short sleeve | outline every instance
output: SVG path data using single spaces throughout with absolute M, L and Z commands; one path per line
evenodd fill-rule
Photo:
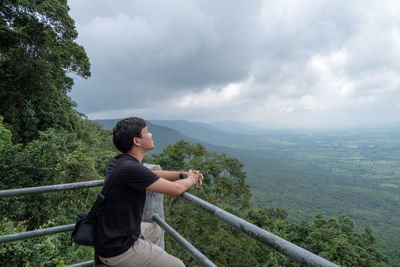
M 127 165 L 127 168 L 121 173 L 124 179 L 124 183 L 128 185 L 128 186 L 140 191 L 144 190 L 149 186 L 158 180 L 160 178 L 156 174 L 149 169 L 139 164 L 134 164 Z

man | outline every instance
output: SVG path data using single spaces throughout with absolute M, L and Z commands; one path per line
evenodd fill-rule
M 142 223 L 142 216 L 146 195 L 146 189 L 154 192 L 177 196 L 194 186 L 202 185 L 203 175 L 197 171 L 180 172 L 168 171 L 152 171 L 141 165 L 143 159 L 147 151 L 153 149 L 154 145 L 151 134 L 148 130 L 143 119 L 135 117 L 131 117 L 119 121 L 113 129 L 113 140 L 115 147 L 123 153 L 114 157 L 110 162 L 105 183 L 118 165 L 125 161 L 129 162 L 114 176 L 114 182 L 101 207 L 98 218 L 95 252 L 99 259 L 107 266 L 184 266 L 182 261 L 167 253 L 161 248 L 155 245 L 160 235 L 160 228 L 154 223 Z

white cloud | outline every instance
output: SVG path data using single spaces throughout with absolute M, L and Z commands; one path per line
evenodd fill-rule
M 225 87 L 221 89 L 217 89 L 207 88 L 204 91 L 198 92 L 189 93 L 177 99 L 178 106 L 185 108 L 189 108 L 192 106 L 202 107 L 207 108 L 219 106 L 228 105 L 234 102 L 241 101 L 237 98 L 240 96 L 241 91 L 245 90 L 246 86 L 250 83 L 246 82 L 247 83 L 235 83 L 229 84 Z

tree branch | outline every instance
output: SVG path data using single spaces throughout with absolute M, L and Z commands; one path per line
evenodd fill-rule
M 28 42 L 34 45 L 39 46 L 37 43 L 35 43 L 31 37 L 25 34 L 16 32 L 10 29 L 4 27 L 0 27 L 0 30 L 4 31 L 17 36 L 23 37 L 28 40 Z
M 0 114 L 3 114 L 3 112 L 7 106 L 7 103 L 6 102 L 4 103 L 3 104 L 0 108 Z

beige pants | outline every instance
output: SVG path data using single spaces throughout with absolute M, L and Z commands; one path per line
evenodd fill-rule
M 160 227 L 153 223 L 141 222 L 142 237 L 135 241 L 134 245 L 125 252 L 117 256 L 108 258 L 99 257 L 102 262 L 107 266 L 131 267 L 136 266 L 143 266 L 154 267 L 158 266 L 167 267 L 180 267 L 184 266 L 183 262 L 179 259 L 171 255 L 166 252 L 161 248 L 154 244 L 158 244 L 161 232 Z

